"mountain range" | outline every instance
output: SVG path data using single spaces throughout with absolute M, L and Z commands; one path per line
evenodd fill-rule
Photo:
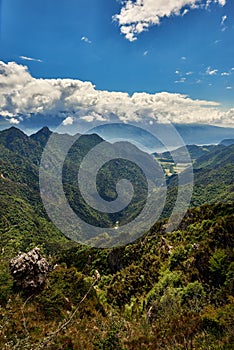
M 161 152 L 165 148 L 156 136 L 147 129 L 128 124 L 120 123 L 115 123 L 111 124 L 107 124 L 99 126 L 90 131 L 96 133 L 104 139 L 111 142 L 116 139 L 125 139 L 135 144 L 140 148 L 150 153 L 157 152 Z M 209 125 L 195 124 L 172 124 L 172 125 L 181 137 L 185 145 L 205 145 L 218 144 L 225 139 L 234 139 L 234 128 L 221 127 Z M 158 135 L 162 136 L 167 141 L 166 144 L 167 148 L 172 149 L 178 148 L 177 140 L 172 137 L 167 137 L 167 134 L 170 134 L 171 125 L 157 123 L 155 127 L 157 130 Z
M 100 195 L 107 201 L 112 201 L 116 199 L 116 183 L 120 178 L 125 177 L 134 184 L 135 195 L 125 210 L 118 213 L 102 213 L 86 205 L 79 191 L 77 181 L 77 170 L 82 159 L 93 147 L 101 143 L 103 139 L 95 134 L 81 136 L 70 150 L 65 160 L 63 168 L 63 185 L 65 193 L 73 210 L 80 216 L 93 223 L 100 223 L 105 227 L 114 227 L 116 222 L 122 223 L 138 214 L 141 209 L 140 203 L 144 204 L 146 191 L 145 180 L 133 165 L 129 167 L 126 162 L 121 165 L 120 161 L 111 162 L 101 170 L 97 178 Z M 25 201 L 36 214 L 48 219 L 42 204 L 39 191 L 39 168 L 41 156 L 45 145 L 52 133 L 46 126 L 33 135 L 28 136 L 15 127 L 11 128 L 0 132 L 0 146 L 1 150 L 0 171 L 0 196 L 4 196 L 4 202 L 7 191 L 14 194 L 20 200 Z M 234 157 L 234 145 L 226 146 L 222 144 L 204 146 L 188 145 L 187 149 L 192 159 L 194 172 L 194 185 L 191 206 L 196 206 L 208 203 L 228 202 L 234 200 L 234 175 L 233 171 Z M 177 171 L 172 171 L 167 178 L 168 191 L 163 217 L 169 216 L 175 202 L 177 190 Z M 179 155 L 183 164 L 184 147 L 172 151 L 154 155 L 164 169 L 173 166 L 173 153 Z M 55 134 L 62 146 L 73 140 L 74 136 L 66 134 Z M 52 161 L 60 161 L 59 151 Z M 183 169 L 186 176 L 186 163 Z M 135 145 L 130 152 L 135 152 Z M 52 179 L 54 175 L 48 174 Z M 123 148 L 127 148 L 123 142 Z M 142 151 L 142 157 L 146 154 Z M 56 202 L 56 197 L 52 200 Z

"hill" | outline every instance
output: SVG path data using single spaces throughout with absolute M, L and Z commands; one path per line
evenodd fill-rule
M 186 146 L 178 148 L 169 152 L 157 153 L 153 153 L 154 156 L 158 159 L 163 162 L 173 162 L 173 157 L 177 157 L 179 158 L 181 163 L 183 163 L 187 161 L 183 159 L 186 157 L 187 152 L 189 153 L 192 161 L 194 162 L 194 161 L 202 156 L 207 154 L 213 150 L 217 150 L 218 149 L 216 145 L 199 146 L 195 145 L 186 145 Z
M 107 213 L 94 209 L 84 201 L 83 196 L 81 195 L 77 181 L 77 172 L 81 162 L 88 152 L 103 141 L 98 135 L 94 134 L 80 136 L 75 143 L 76 136 L 65 134 L 54 134 L 54 139 L 55 147 L 49 155 L 48 162 L 52 162 L 53 166 L 47 172 L 46 186 L 56 184 L 58 173 L 56 170 L 61 162 L 61 157 L 64 148 L 68 144 L 70 149 L 66 157 L 62 167 L 63 177 L 63 189 L 71 207 L 84 221 L 103 227 L 114 227 L 117 221 L 120 225 L 135 216 L 140 212 L 145 201 L 147 191 L 145 177 L 136 165 L 132 163 L 128 164 L 117 155 L 116 159 L 107 163 L 97 174 L 97 186 L 100 194 L 108 203 L 117 198 L 116 185 L 121 176 L 130 180 L 135 190 L 132 200 L 126 208 L 119 212 L 115 213 Z M 51 135 L 51 131 L 45 127 L 29 137 L 16 128 L 11 128 L 0 133 L 0 146 L 1 150 L 0 171 L 4 180 L 13 183 L 15 186 L 28 185 L 30 195 L 28 199 L 34 210 L 47 218 L 45 214 L 39 192 L 39 167 L 43 149 Z M 150 156 L 139 150 L 133 145 L 125 143 L 118 143 L 118 150 L 119 154 L 124 153 L 127 158 L 133 155 L 139 159 Z M 56 208 L 57 204 L 60 199 L 55 190 L 50 198 L 50 205 Z M 92 170 L 87 169 L 86 178 L 87 183 L 92 177 Z M 122 195 L 122 201 L 127 203 L 128 193 L 125 191 Z M 0 193 L 4 191 L 4 183 L 2 183 L 3 190 L 0 186 Z M 96 157 L 92 161 L 93 165 L 96 163 Z M 100 156 L 106 156 L 101 151 Z M 30 198 L 34 198 L 33 202 Z M 109 144 L 109 147 L 114 147 Z M 79 238 L 79 232 L 77 234 Z
M 234 144 L 234 139 L 224 139 L 226 140 L 222 140 L 220 143 L 220 144 L 225 146 L 229 146 Z
M 206 167 L 207 168 L 211 168 L 216 169 L 214 168 L 219 168 L 228 164 L 234 164 L 234 145 L 231 145 L 226 147 L 224 146 L 218 146 L 212 150 L 209 154 L 206 154 L 197 159 L 195 163 L 194 164 L 194 168 L 197 169 Z
M 191 207 L 196 207 L 207 203 L 212 204 L 233 202 L 234 198 L 234 185 L 233 187 L 234 179 L 233 171 L 234 157 L 234 147 L 232 146 L 227 147 L 220 145 L 213 146 L 203 155 L 193 162 L 193 174 L 194 178 L 193 189 L 193 194 L 190 202 Z M 180 176 L 180 180 L 183 185 L 182 189 L 186 190 L 187 178 L 187 164 L 185 164 L 181 171 L 175 172 L 174 163 L 170 163 L 170 159 L 167 163 L 162 161 L 161 163 L 167 175 L 168 164 L 173 168 L 169 171 L 173 174 L 167 178 L 167 183 L 168 189 L 166 202 L 162 216 L 163 217 L 169 217 L 175 204 L 177 194 L 178 180 L 178 176 Z M 158 158 L 159 163 L 161 158 Z

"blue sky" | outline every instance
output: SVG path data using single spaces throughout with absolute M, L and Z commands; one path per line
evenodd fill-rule
M 123 24 L 125 5 L 119 1 L 109 0 L 1 0 L 1 18 L 0 39 L 1 45 L 0 60 L 6 64 L 11 61 L 19 65 L 26 65 L 32 77 L 45 79 L 56 78 L 68 78 L 91 82 L 99 90 L 126 92 L 131 95 L 135 92 L 143 92 L 153 94 L 164 92 L 188 95 L 193 100 L 206 100 L 220 103 L 219 110 L 226 110 L 234 108 L 234 1 L 213 0 L 207 8 L 201 6 L 202 2 L 194 1 L 194 5 L 200 6 L 191 10 L 190 6 L 180 7 L 180 14 L 173 12 L 172 0 L 163 1 L 168 5 L 169 17 L 159 17 L 160 24 L 151 26 L 141 18 L 139 22 L 148 27 L 146 31 L 133 26 L 135 5 L 132 1 L 132 11 L 126 14 L 130 17 L 130 21 Z M 142 0 L 148 3 L 148 11 L 152 5 L 152 0 Z M 113 21 L 113 16 L 121 14 L 122 9 L 122 16 Z M 130 33 L 127 39 L 124 34 L 127 29 Z M 158 4 L 163 2 L 159 0 Z

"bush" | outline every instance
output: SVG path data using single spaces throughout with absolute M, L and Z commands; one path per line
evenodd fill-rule
M 86 280 L 83 275 L 74 268 L 70 268 L 68 269 L 62 266 L 60 266 L 53 270 L 48 279 L 47 285 L 45 289 L 36 297 L 36 300 L 40 309 L 44 313 L 46 317 L 55 317 L 61 316 L 64 312 L 68 312 L 72 310 L 77 305 L 87 292 L 91 285 L 91 281 Z M 93 287 L 81 307 L 79 313 L 80 316 L 87 314 L 91 315 L 94 314 L 96 309 L 101 309 L 101 305 L 99 303 L 97 298 L 95 289 Z
M 187 251 L 186 250 L 183 246 L 179 246 L 173 251 L 170 257 L 170 267 L 172 270 L 178 266 L 185 260 L 186 260 L 187 255 Z
M 209 260 L 209 268 L 212 274 L 213 280 L 216 285 L 222 285 L 225 281 L 226 277 L 227 261 L 227 257 L 224 249 L 219 249 L 217 250 L 216 250 Z
M 12 291 L 13 284 L 13 280 L 7 268 L 3 265 L 1 266 L 0 267 L 0 304 L 6 304 Z
M 234 294 L 234 262 L 233 262 L 229 265 L 228 270 L 226 276 L 226 280 L 224 284 L 226 290 L 229 295 Z
M 181 296 L 181 301 L 182 305 L 186 305 L 192 310 L 195 312 L 199 312 L 201 309 L 203 305 L 205 298 L 206 294 L 201 283 L 197 281 L 190 283 L 183 289 Z

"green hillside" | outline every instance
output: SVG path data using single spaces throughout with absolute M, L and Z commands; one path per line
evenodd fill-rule
M 162 220 L 158 222 L 141 238 L 129 245 L 110 249 L 89 248 L 66 239 L 50 221 L 41 202 L 38 183 L 39 163 L 43 148 L 51 134 L 47 127 L 30 137 L 14 128 L 0 132 L 0 251 L 0 348 L 5 350 L 58 349 L 112 350 L 141 349 L 199 349 L 232 350 L 234 343 L 233 323 L 234 319 L 234 267 L 233 263 L 234 201 L 233 168 L 234 146 L 212 146 L 206 151 L 193 147 L 194 152 L 194 191 L 190 208 L 176 231 L 167 233 L 167 220 L 177 195 L 177 175 L 168 178 L 167 201 Z M 87 151 L 102 141 L 98 135 L 89 135 L 80 138 L 74 145 L 67 156 L 63 170 L 65 191 L 73 210 L 111 225 L 121 216 L 109 215 L 97 217 L 98 213 L 83 205 L 77 189 L 76 177 L 77 166 Z M 28 252 L 35 247 L 39 247 L 50 268 L 42 289 L 25 289 L 17 284 L 9 269 L 10 259 L 20 252 Z M 105 199 L 110 201 L 116 198 L 115 184 L 119 177 L 118 171 L 135 183 L 136 196 L 143 200 L 145 195 L 144 178 L 132 164 L 121 163 L 118 159 L 103 167 L 97 179 L 100 192 Z M 136 197 L 125 213 L 121 213 L 123 218 L 135 216 L 139 209 Z M 70 135 L 57 135 L 64 142 L 70 141 Z M 186 179 L 186 169 L 182 178 Z M 185 179 L 182 186 L 186 189 Z M 195 157 L 199 152 L 201 157 Z
M 226 147 L 224 146 L 216 146 L 208 153 L 195 160 L 193 166 L 193 174 L 194 176 L 193 193 L 190 204 L 193 208 L 207 203 L 212 204 L 234 202 L 234 174 L 233 170 L 234 158 L 234 145 Z M 173 208 L 177 194 L 178 179 L 178 175 L 175 174 L 167 179 L 168 187 L 167 199 L 163 214 L 163 217 L 168 217 L 170 214 Z M 186 168 L 184 172 L 180 173 L 181 183 L 184 183 L 184 191 L 186 191 L 187 173 Z
M 23 291 L 15 290 L 6 265 L 7 259 L 2 262 L 0 283 L 2 308 L 0 310 L 2 320 L 0 345 L 2 349 L 40 349 L 44 347 L 51 349 L 180 349 L 188 348 L 204 349 L 232 349 L 233 341 L 234 302 L 233 293 L 234 280 L 233 259 L 233 234 L 234 226 L 233 205 L 206 206 L 190 210 L 177 230 L 169 234 L 165 233 L 165 222 L 158 223 L 141 239 L 133 244 L 121 248 L 109 249 L 91 249 L 78 245 L 68 248 L 58 248 L 50 264 L 58 266 L 50 272 L 44 289 L 28 296 Z M 100 272 L 100 279 L 94 279 L 96 269 Z
M 173 157 L 178 157 L 182 163 L 184 162 L 184 158 L 186 157 L 188 151 L 192 161 L 194 161 L 204 155 L 208 155 L 212 150 L 217 149 L 217 146 L 213 145 L 202 146 L 192 145 L 186 145 L 188 146 L 181 147 L 174 150 L 170 152 L 157 153 L 153 153 L 154 156 L 158 159 L 165 162 L 167 161 L 169 162 L 173 162 Z

